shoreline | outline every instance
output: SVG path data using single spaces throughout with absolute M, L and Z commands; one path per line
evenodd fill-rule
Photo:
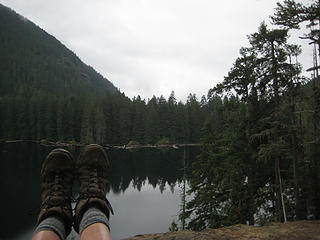
M 182 230 L 175 232 L 160 233 L 146 234 L 142 234 L 123 239 L 124 240 L 165 240 L 169 239 L 182 240 L 193 240 L 197 239 L 202 240 L 248 240 L 252 239 L 259 240 L 306 240 L 319 239 L 320 231 L 320 220 L 303 220 L 301 221 L 296 221 L 284 223 L 274 222 L 267 223 L 263 226 L 252 226 L 240 224 L 214 229 L 206 229 L 199 232 L 188 230 Z
M 178 149 L 186 147 L 199 147 L 202 145 L 199 143 L 175 143 L 171 144 L 99 144 L 103 147 L 107 149 L 120 149 L 129 150 L 133 149 L 152 148 L 169 148 Z M 37 143 L 44 146 L 54 146 L 59 147 L 63 146 L 67 147 L 71 147 L 75 146 L 80 147 L 87 145 L 88 144 L 73 142 L 75 143 L 55 142 L 44 140 L 26 140 L 18 139 L 16 140 L 1 140 L 2 143 L 15 143 L 28 142 L 32 142 Z

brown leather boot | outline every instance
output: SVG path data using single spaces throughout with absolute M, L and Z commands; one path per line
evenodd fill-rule
M 55 149 L 49 153 L 44 162 L 42 166 L 41 175 L 41 196 L 42 204 L 40 210 L 38 218 L 38 224 L 47 217 L 52 216 L 58 217 L 64 221 L 65 225 L 66 235 L 70 234 L 72 223 L 72 215 L 71 200 L 72 190 L 74 171 L 73 158 L 71 154 L 66 150 L 62 149 Z
M 95 207 L 101 210 L 107 217 L 109 220 L 109 211 L 113 214 L 113 210 L 109 202 L 106 197 L 108 180 L 109 172 L 109 162 L 106 154 L 103 148 L 99 145 L 95 144 L 92 144 L 85 147 L 80 154 L 76 163 L 77 176 L 79 181 L 80 187 L 80 195 L 75 209 L 74 226 L 75 230 L 79 233 L 79 226 L 83 215 L 87 209 L 91 207 Z

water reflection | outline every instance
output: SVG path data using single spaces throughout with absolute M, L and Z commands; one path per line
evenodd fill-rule
M 24 233 L 32 230 L 36 221 L 36 215 L 30 215 L 30 210 L 40 206 L 40 199 L 39 176 L 42 163 L 45 157 L 53 148 L 42 146 L 37 143 L 25 143 L 0 144 L 0 187 L 1 191 L 0 206 L 1 215 L 0 222 L 0 240 L 17 240 Z M 177 183 L 182 181 L 183 177 L 183 149 L 175 150 L 144 149 L 132 152 L 125 150 L 107 150 L 111 165 L 110 186 L 109 193 L 113 200 L 124 199 L 123 196 L 128 196 L 129 201 L 124 201 L 121 206 L 122 210 L 131 208 L 136 204 L 131 196 L 135 196 L 139 191 L 139 204 L 145 204 L 156 196 L 157 199 L 163 197 L 164 204 L 172 204 L 170 197 L 166 188 L 173 192 Z M 113 221 L 122 226 L 127 219 L 131 218 L 127 211 L 123 219 L 119 211 L 119 215 L 114 217 Z M 191 165 L 190 161 L 198 154 L 198 150 L 194 150 L 187 149 L 186 154 L 186 158 L 189 165 Z M 160 188 L 161 196 L 156 195 L 150 196 L 150 192 L 145 190 L 149 188 Z M 67 149 L 72 152 L 74 156 L 78 156 L 79 148 Z M 140 219 L 146 219 L 147 213 L 140 213 Z M 158 209 L 158 215 L 161 216 L 161 209 Z M 25 235 L 20 239 L 26 239 Z M 167 219 L 169 224 L 171 219 Z M 155 229 L 150 228 L 150 231 Z
M 110 186 L 113 192 L 116 193 L 124 192 L 129 186 L 132 181 L 133 187 L 140 191 L 142 186 L 147 180 L 154 188 L 158 187 L 162 193 L 166 184 L 168 184 L 173 192 L 175 184 L 183 179 L 183 171 L 180 170 L 183 168 L 183 149 L 178 150 L 152 149 L 143 149 L 143 150 L 132 152 L 120 150 L 108 151 L 111 161 L 111 182 Z M 187 159 L 194 159 L 197 152 L 187 150 Z

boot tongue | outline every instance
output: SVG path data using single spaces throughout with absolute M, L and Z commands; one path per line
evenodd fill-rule
M 58 206 L 62 203 L 62 199 L 61 196 L 54 196 L 50 198 L 50 203 L 49 204 L 53 206 Z

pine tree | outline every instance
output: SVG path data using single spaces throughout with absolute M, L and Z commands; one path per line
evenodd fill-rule
M 80 141 L 83 143 L 88 143 L 86 144 L 92 143 L 94 142 L 93 123 L 92 114 L 92 108 L 94 104 L 92 103 L 90 99 L 88 99 L 85 103 L 82 115 L 81 126 L 81 134 Z
M 274 161 L 274 184 L 276 196 L 275 205 L 276 220 L 280 220 L 282 217 L 285 222 L 287 220 L 284 201 L 282 181 L 280 173 L 280 161 L 283 160 L 283 152 L 287 148 L 287 144 L 284 140 L 287 134 L 287 127 L 281 123 L 280 104 L 280 97 L 286 90 L 289 86 L 292 74 L 296 72 L 294 66 L 287 62 L 288 55 L 287 46 L 288 31 L 279 29 L 269 30 L 263 22 L 257 32 L 249 36 L 249 40 L 252 47 L 249 49 L 257 53 L 259 60 L 262 64 L 262 68 L 258 70 L 262 71 L 262 75 L 260 87 L 264 93 L 272 112 L 263 119 L 265 126 L 263 130 L 254 136 L 259 138 L 263 138 L 267 141 L 259 146 L 259 159 L 265 161 L 273 159 Z
M 157 100 L 155 96 L 153 98 L 149 100 L 147 104 L 146 121 L 146 125 L 145 138 L 147 143 L 154 143 L 159 140 L 160 136 L 159 137 L 159 132 L 158 109 Z
M 191 218 L 187 227 L 196 230 L 201 230 L 207 228 L 214 228 L 231 225 L 237 223 L 246 223 L 248 209 L 246 204 L 248 191 L 245 170 L 246 172 L 245 160 L 247 157 L 244 151 L 246 143 L 245 138 L 245 132 L 242 126 L 242 123 L 245 116 L 238 98 L 231 97 L 230 99 L 225 98 L 221 114 L 212 113 L 211 118 L 208 119 L 204 127 L 204 135 L 201 153 L 197 160 L 192 167 L 194 169 L 190 183 L 190 189 L 189 194 L 195 196 L 187 204 L 184 218 L 188 217 Z M 224 122 L 226 126 L 222 132 L 216 131 L 216 118 L 220 118 L 219 122 Z
M 132 102 L 133 112 L 132 129 L 131 136 L 131 140 L 137 141 L 140 143 L 144 143 L 145 141 L 144 136 L 146 120 L 145 119 L 146 108 L 146 104 L 144 100 L 143 101 L 139 95 L 138 94 L 137 98 L 134 98 Z
M 241 99 L 245 104 L 246 108 L 246 146 L 245 150 L 247 153 L 247 165 L 248 173 L 247 171 L 248 183 L 248 193 L 249 195 L 248 200 L 249 212 L 248 210 L 249 220 L 249 224 L 252 225 L 254 224 L 254 215 L 255 209 L 254 202 L 255 174 L 255 163 L 256 161 L 254 152 L 255 148 L 251 141 L 251 135 L 256 131 L 256 123 L 259 118 L 257 115 L 258 111 L 256 111 L 259 104 L 258 97 L 259 88 L 258 87 L 259 82 L 257 70 L 256 65 L 257 67 L 258 61 L 257 56 L 253 53 L 244 49 L 240 50 L 241 57 L 237 59 L 233 67 L 226 78 L 222 83 L 217 85 L 212 91 L 219 93 L 225 91 L 235 91 Z
M 320 186 L 319 182 L 320 178 L 319 174 L 320 166 L 318 157 L 319 153 L 318 151 L 320 144 L 319 139 L 319 128 L 318 124 L 320 117 L 319 91 L 320 92 L 318 84 L 319 78 L 319 69 L 318 58 L 320 55 L 320 5 L 320 0 L 312 0 L 310 4 L 300 3 L 293 0 L 287 0 L 282 3 L 278 3 L 275 14 L 271 17 L 274 23 L 288 29 L 299 29 L 302 23 L 307 23 L 308 32 L 304 34 L 305 35 L 300 38 L 309 40 L 310 44 L 313 44 L 314 48 L 314 54 L 313 58 L 314 62 L 314 66 L 308 69 L 307 71 L 313 71 L 313 104 L 314 108 L 312 110 L 313 117 L 311 121 L 313 122 L 313 140 L 306 144 L 312 149 L 311 152 L 312 170 L 313 168 L 312 177 L 313 181 L 312 185 L 314 190 L 313 195 L 314 215 L 318 220 L 320 217 Z M 317 55 L 317 49 L 318 51 L 318 57 Z
M 95 120 L 94 123 L 95 123 L 94 130 L 95 142 L 102 144 L 105 143 L 106 122 L 104 118 L 104 115 L 102 110 L 100 106 L 97 106 L 95 110 L 94 119 Z
M 188 141 L 191 142 L 199 142 L 201 133 L 201 129 L 203 121 L 201 112 L 200 103 L 199 103 L 195 94 L 189 94 L 186 105 L 188 117 L 189 135 L 189 137 Z

